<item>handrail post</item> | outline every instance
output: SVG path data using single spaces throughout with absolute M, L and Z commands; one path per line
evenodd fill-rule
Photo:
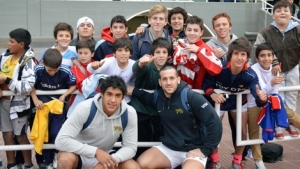
M 236 98 L 237 96 L 236 109 L 237 107 L 236 111 L 237 109 L 236 116 L 236 144 L 238 147 L 241 143 L 242 139 L 242 134 L 241 136 L 242 130 L 242 112 L 243 114 L 242 109 L 242 95 L 241 93 L 237 93 Z

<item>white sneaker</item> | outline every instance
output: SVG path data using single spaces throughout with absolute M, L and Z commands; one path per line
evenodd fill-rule
M 253 156 L 251 148 L 249 148 L 247 152 L 247 157 L 252 158 L 253 158 Z
M 11 169 L 18 169 L 18 166 L 16 165 L 10 168 Z
M 57 168 L 57 159 L 58 153 L 54 153 L 53 164 L 53 168 Z
M 255 162 L 256 168 L 257 169 L 266 169 L 264 165 L 263 161 L 257 161 Z
M 53 169 L 53 164 L 52 163 L 47 165 L 46 164 L 46 169 Z
M 23 169 L 23 164 L 19 164 L 17 165 L 18 169 Z

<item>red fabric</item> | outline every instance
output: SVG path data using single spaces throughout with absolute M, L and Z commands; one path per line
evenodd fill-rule
M 222 70 L 222 66 L 221 62 L 213 53 L 212 49 L 205 43 L 204 43 L 202 39 L 199 40 L 199 41 L 195 43 L 200 49 L 196 54 L 198 59 L 196 61 L 188 60 L 187 61 L 183 66 L 190 71 L 195 73 L 194 79 L 193 79 L 185 74 L 183 70 L 178 70 L 178 73 L 182 80 L 184 81 L 194 89 L 201 89 L 202 87 L 203 80 L 205 76 L 206 72 L 207 72 L 213 76 L 219 74 Z M 177 50 L 178 52 L 177 46 L 175 49 L 174 56 L 176 53 Z M 174 66 L 177 68 L 178 66 L 179 65 Z
M 84 64 L 80 63 L 83 67 L 85 70 L 86 76 L 83 75 L 85 74 L 83 74 L 78 66 L 74 65 L 71 67 L 71 71 L 76 78 L 76 85 L 77 89 L 81 94 L 82 92 L 82 84 L 83 80 L 90 76 L 91 74 L 91 73 L 87 71 L 87 64 Z
M 281 110 L 281 106 L 280 101 L 278 97 L 279 96 L 270 96 L 269 99 L 272 104 L 272 110 Z
M 114 42 L 114 40 L 112 34 L 110 30 L 110 27 L 107 27 L 102 29 L 100 35 L 101 33 L 101 39 L 103 39 L 112 43 Z M 124 37 L 127 37 L 127 34 L 124 34 Z

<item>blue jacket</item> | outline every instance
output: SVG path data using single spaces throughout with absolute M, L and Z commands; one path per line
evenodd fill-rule
M 268 140 L 272 140 L 274 139 L 275 131 L 275 126 L 286 128 L 288 127 L 288 118 L 287 113 L 285 109 L 284 104 L 281 98 L 278 94 L 272 94 L 269 98 L 269 100 L 265 107 L 262 108 L 258 118 L 257 119 L 257 123 L 261 126 L 262 130 L 262 138 L 267 144 Z M 275 104 L 277 108 L 274 108 L 274 104 Z
M 143 35 L 139 36 L 134 36 L 132 40 L 133 49 L 133 53 L 132 54 L 131 59 L 136 60 L 140 59 L 143 55 L 147 54 L 151 54 L 151 51 L 152 43 L 149 36 L 149 28 L 145 28 L 145 32 Z M 173 52 L 173 46 L 171 38 L 167 29 L 164 29 L 163 31 L 166 37 L 165 38 L 169 41 L 167 42 L 171 43 L 170 45 L 169 52 L 169 56 L 172 56 Z M 140 40 L 143 42 L 139 50 L 139 40 Z
M 252 68 L 248 68 L 246 64 L 245 64 L 244 68 L 240 73 L 235 76 L 231 73 L 230 66 L 231 68 L 231 63 L 226 61 L 224 61 L 223 63 L 222 61 L 223 67 L 221 73 L 215 76 L 211 76 L 210 74 L 206 74 L 202 87 L 206 95 L 209 96 L 214 92 L 214 89 L 219 89 L 233 93 L 243 92 L 246 89 L 250 89 L 250 91 L 254 98 L 258 107 L 261 107 L 265 105 L 265 102 L 262 102 L 259 98 L 256 93 L 256 85 L 259 85 L 258 80 L 258 78 L 255 72 Z M 227 111 L 236 109 L 236 95 L 229 95 L 229 98 L 222 104 L 221 105 L 221 110 Z M 242 98 L 243 105 L 246 104 L 247 100 L 247 95 L 243 93 Z
M 188 85 L 185 82 L 181 81 L 176 90 L 170 98 L 165 97 L 163 90 L 161 88 L 157 89 L 158 97 L 156 103 L 154 100 L 154 94 L 135 88 L 132 93 L 132 96 L 136 96 L 142 103 L 151 106 L 157 110 L 162 122 L 164 130 L 164 135 L 160 138 L 163 144 L 167 147 L 173 150 L 178 151 L 182 151 L 187 152 L 194 149 L 199 148 L 206 157 L 217 147 L 220 142 L 222 134 L 222 124 L 217 114 L 214 109 L 211 105 L 202 95 L 191 90 L 189 90 L 187 94 L 188 102 L 192 110 L 195 117 L 200 123 L 205 125 L 206 133 L 196 132 L 193 127 L 193 120 L 186 110 L 182 104 L 180 95 L 182 89 Z

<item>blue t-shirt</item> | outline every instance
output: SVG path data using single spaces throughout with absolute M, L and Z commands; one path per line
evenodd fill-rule
M 78 56 L 77 55 L 75 46 L 69 46 L 67 50 L 63 52 L 61 52 L 62 58 L 62 64 L 60 65 L 63 65 L 69 68 L 71 68 L 72 64 L 72 60 L 71 60 L 72 58 L 77 59 L 78 59 Z M 42 55 L 40 60 L 39 61 L 40 64 L 43 59 L 45 52 L 45 50 Z M 54 49 L 56 47 L 54 46 L 50 48 Z
M 71 86 L 77 85 L 76 84 L 76 80 L 75 76 L 71 73 L 70 69 L 64 66 L 60 66 L 58 71 L 54 76 L 50 76 L 46 71 L 44 65 L 38 65 L 40 66 L 36 66 L 35 71 L 36 78 L 35 87 L 36 90 L 42 90 L 47 91 L 63 89 L 68 89 L 70 85 Z M 54 99 L 50 98 L 52 97 L 58 98 L 61 96 L 59 95 L 37 95 L 38 98 L 44 103 L 48 102 Z

